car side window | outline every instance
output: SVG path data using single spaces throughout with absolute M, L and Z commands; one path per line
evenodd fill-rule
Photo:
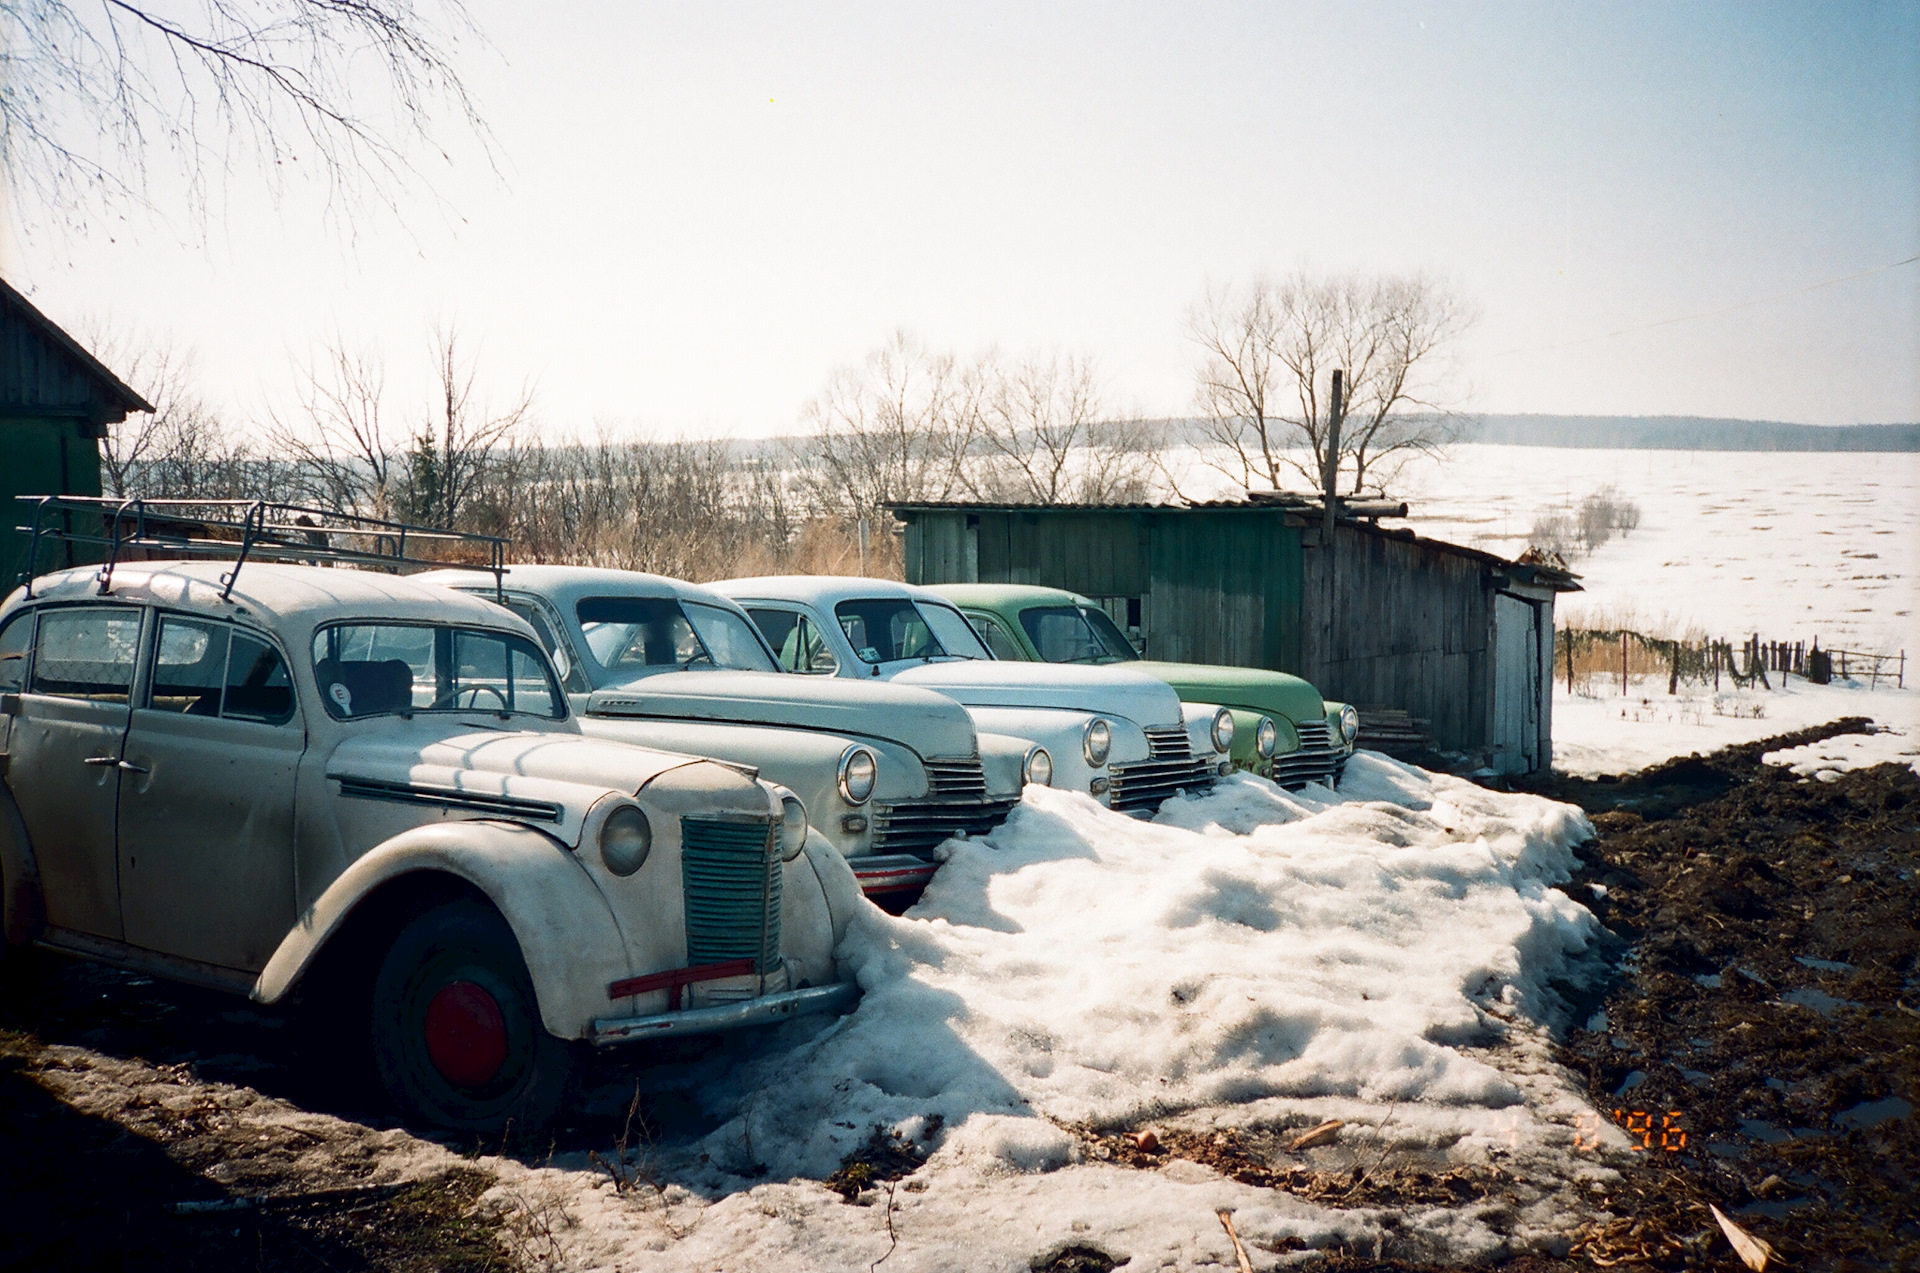
M 541 606 L 529 600 L 509 597 L 507 608 L 528 622 L 551 657 L 555 670 L 561 675 L 565 690 L 570 693 L 588 693 L 591 689 L 580 667 L 556 634 L 555 625 L 548 619 Z
M 283 724 L 294 717 L 295 701 L 286 661 L 270 643 L 223 623 L 166 614 L 162 617 L 155 652 L 148 706 L 155 710 L 268 724 Z
M 139 609 L 128 607 L 87 606 L 52 610 L 41 613 L 29 686 L 32 693 L 128 705 L 142 626 Z
M 278 649 L 265 641 L 241 631 L 235 631 L 231 638 L 221 712 L 222 718 L 245 720 L 268 724 L 284 724 L 295 716 L 295 699 L 288 665 Z
M 32 645 L 35 614 L 31 609 L 14 614 L 0 630 L 0 692 L 17 692 L 24 689 Z
M 230 630 L 226 624 L 169 615 L 162 618 L 156 647 L 154 671 L 148 705 L 156 710 L 217 718 L 225 682 Z
M 839 671 L 838 661 L 823 635 L 806 616 L 794 612 L 767 608 L 748 609 L 748 614 L 776 652 L 780 666 L 786 671 L 819 675 L 833 675 Z
M 979 633 L 990 650 L 997 659 L 1019 661 L 1025 659 L 1025 655 L 1006 630 L 992 618 L 979 612 L 967 612 L 966 616 Z

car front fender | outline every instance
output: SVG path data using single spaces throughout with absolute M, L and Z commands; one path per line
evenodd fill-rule
M 589 1036 L 594 1018 L 609 1015 L 608 985 L 632 975 L 636 967 L 664 967 L 679 962 L 679 952 L 633 951 L 606 898 L 575 855 L 541 832 L 509 823 L 468 821 L 421 826 L 396 836 L 360 857 L 327 888 L 282 942 L 253 986 L 251 998 L 269 1004 L 283 998 L 362 902 L 391 882 L 412 873 L 432 873 L 461 880 L 482 892 L 498 910 L 515 935 L 533 983 L 546 1029 L 561 1039 Z

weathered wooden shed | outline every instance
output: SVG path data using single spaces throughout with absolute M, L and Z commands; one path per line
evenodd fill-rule
M 1174 505 L 1007 505 L 903 502 L 890 507 L 904 527 L 905 576 L 912 583 L 983 582 L 1038 584 L 1069 589 L 1096 598 L 1154 659 L 1268 668 L 1304 676 L 1332 700 L 1398 708 L 1429 721 L 1437 746 L 1484 754 L 1496 773 L 1526 773 L 1549 766 L 1555 594 L 1579 588 L 1572 574 L 1549 566 L 1510 561 L 1482 550 L 1425 538 L 1357 516 L 1338 520 L 1331 549 L 1323 541 L 1322 513 L 1294 496 Z
M 0 595 L 10 591 L 23 569 L 27 538 L 16 530 L 26 509 L 14 499 L 21 494 L 101 495 L 100 442 L 110 425 L 135 412 L 151 412 L 155 409 L 10 285 L 0 279 Z

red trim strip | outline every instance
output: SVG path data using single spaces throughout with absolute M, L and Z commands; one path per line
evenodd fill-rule
M 751 957 L 718 963 L 670 970 L 614 982 L 608 988 L 609 998 L 614 1000 L 663 989 L 668 991 L 668 1010 L 678 1010 L 681 1005 L 681 992 L 684 987 L 700 982 L 750 974 L 755 971 L 755 962 Z

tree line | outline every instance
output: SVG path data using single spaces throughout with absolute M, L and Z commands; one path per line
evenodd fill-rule
M 1453 290 L 1424 276 L 1296 276 L 1207 291 L 1187 313 L 1187 334 L 1196 347 L 1196 424 L 1185 430 L 1115 407 L 1100 362 L 1088 352 L 987 350 L 965 357 L 898 330 L 858 361 L 836 368 L 801 412 L 801 432 L 778 442 L 622 439 L 607 431 L 561 437 L 541 419 L 535 388 L 484 378 L 476 344 L 456 327 L 436 327 L 422 352 L 432 369 L 430 402 L 397 403 L 383 355 L 336 336 L 295 367 L 292 391 L 245 432 L 228 427 L 195 386 L 191 361 L 166 344 L 97 334 L 94 345 L 157 409 L 114 426 L 102 444 L 103 489 L 117 496 L 265 498 L 345 509 L 420 524 L 506 536 L 521 561 L 576 561 L 704 579 L 755 570 L 898 573 L 900 549 L 884 504 L 906 500 L 959 500 L 1014 504 L 1139 502 L 1183 494 L 1172 453 L 1194 456 L 1247 489 L 1316 486 L 1327 443 L 1323 380 L 1335 366 L 1347 371 L 1349 405 L 1337 465 L 1346 493 L 1381 491 L 1404 458 L 1440 446 L 1451 428 L 1440 356 L 1472 317 Z

